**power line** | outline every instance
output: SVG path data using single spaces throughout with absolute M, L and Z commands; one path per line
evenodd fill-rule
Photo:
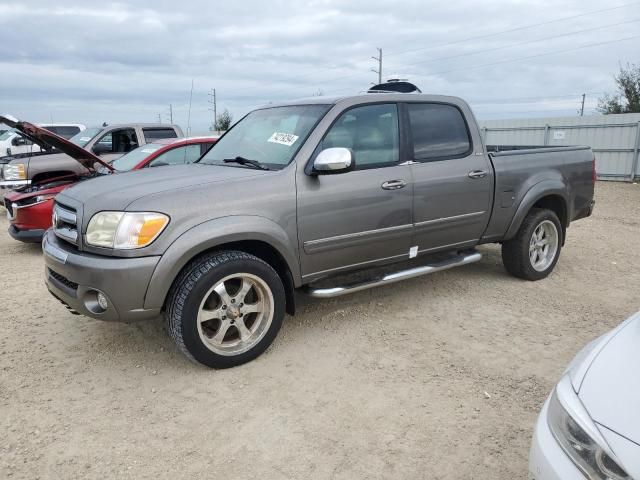
M 430 75 L 435 75 L 470 69 L 481 68 L 519 61 L 536 58 L 564 53 L 577 50 L 625 41 L 640 37 L 640 35 L 633 35 L 633 36 L 607 41 L 588 44 L 583 45 L 567 49 L 527 56 L 493 62 L 485 64 L 475 65 L 452 69 L 444 71 L 430 73 Z
M 533 28 L 540 26 L 551 24 L 591 15 L 619 9 L 634 5 L 640 4 L 640 2 L 636 1 L 619 5 L 614 7 L 610 7 L 547 21 L 513 28 L 486 34 L 469 37 L 445 43 L 434 45 L 398 52 L 394 52 L 385 54 L 387 57 L 411 52 L 437 48 L 464 43 L 469 41 L 481 39 Z M 328 66 L 300 76 L 287 79 L 290 82 L 304 79 L 315 76 L 319 72 L 344 68 L 344 66 Z M 357 73 L 326 80 L 328 81 L 343 80 L 341 79 L 351 78 L 361 73 Z M 277 95 L 281 93 L 285 93 L 289 90 L 277 91 L 272 95 Z M 310 88 L 306 86 L 298 86 L 290 88 Z M 352 66 L 350 68 L 356 68 Z
M 501 31 L 475 36 L 465 38 L 446 43 L 423 47 L 397 52 L 388 53 L 387 56 L 401 55 L 407 53 L 453 45 L 479 39 L 487 38 L 507 33 L 510 33 L 523 30 L 551 24 L 591 15 L 623 8 L 628 6 L 635 5 L 640 3 L 636 1 L 616 6 L 575 15 L 523 26 L 513 28 Z
M 444 57 L 411 63 L 395 68 L 404 68 L 434 61 L 477 54 L 489 51 L 504 49 L 529 43 L 534 43 L 542 41 L 585 32 L 590 30 L 606 28 L 628 23 L 632 23 L 640 21 L 640 19 L 635 19 L 629 21 L 617 23 L 591 29 L 577 31 L 565 34 L 556 35 L 535 40 L 517 43 L 476 52 Z M 489 64 L 466 67 L 432 73 L 435 74 L 447 73 L 472 68 L 479 68 L 485 66 L 489 66 L 521 60 L 562 53 L 570 51 L 622 41 L 635 38 L 638 36 L 632 36 L 630 37 L 597 43 L 584 45 L 573 48 L 546 53 L 489 63 Z M 325 80 L 323 81 L 328 82 L 347 79 L 362 75 L 363 72 L 356 73 Z M 311 88 L 308 86 L 294 86 L 284 90 L 269 94 L 272 96 L 298 89 L 305 88 Z M 335 92 L 346 91 L 347 89 L 329 90 Z
M 444 60 L 468 56 L 511 48 L 524 45 L 565 37 L 587 32 L 592 32 L 595 30 L 599 30 L 627 24 L 640 22 L 640 18 L 626 21 L 579 30 L 571 32 L 554 35 L 533 40 L 529 40 L 480 50 L 472 52 L 467 52 L 455 55 L 433 58 L 411 63 L 411 66 L 420 64 L 424 64 Z M 408 65 L 403 65 L 395 68 L 403 68 Z

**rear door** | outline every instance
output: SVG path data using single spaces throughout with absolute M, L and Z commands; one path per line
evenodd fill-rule
M 404 107 L 405 117 L 409 125 L 409 153 L 413 162 L 411 166 L 414 184 L 414 244 L 421 253 L 457 247 L 461 248 L 476 244 L 487 226 L 491 211 L 493 195 L 493 172 L 482 146 L 477 130 L 471 131 L 465 117 L 472 118 L 467 106 L 444 103 L 405 103 Z
M 355 170 L 341 174 L 309 176 L 302 173 L 298 176 L 298 222 L 302 276 L 309 281 L 323 275 L 358 266 L 364 266 L 394 259 L 408 258 L 412 229 L 412 197 L 411 172 L 409 166 L 401 163 L 398 107 L 394 102 L 356 106 L 339 114 L 318 145 L 311 160 L 325 148 L 340 147 L 352 149 L 355 160 Z

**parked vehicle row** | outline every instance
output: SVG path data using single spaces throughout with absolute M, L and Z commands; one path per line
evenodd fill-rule
M 58 193 L 80 181 L 87 180 L 101 175 L 151 167 L 189 163 L 195 161 L 207 151 L 215 141 L 217 137 L 179 138 L 164 138 L 138 147 L 108 164 L 108 157 L 100 156 L 80 146 L 75 142 L 66 140 L 44 129 L 25 122 L 13 122 L 12 126 L 44 148 L 56 148 L 60 155 L 64 155 L 77 163 L 76 172 L 57 171 L 60 164 L 55 155 L 44 156 L 40 166 L 44 169 L 48 160 L 54 160 L 49 167 L 54 171 L 43 170 L 38 179 L 32 183 L 5 194 L 4 202 L 10 222 L 9 233 L 14 239 L 26 242 L 40 242 L 46 230 L 51 227 L 53 200 Z
M 142 145 L 163 138 L 183 138 L 183 133 L 179 126 L 162 124 L 125 124 L 86 129 L 70 138 L 70 142 L 92 153 L 108 163 Z M 87 169 L 65 153 L 59 152 L 44 156 L 32 156 L 12 160 L 2 168 L 2 178 L 0 178 L 0 196 L 18 187 L 65 175 L 84 175 Z M 4 116 L 0 121 L 10 126 L 19 124 L 17 119 Z M 21 134 L 34 143 L 34 139 L 22 130 Z M 49 140 L 55 142 L 52 136 Z M 57 149 L 57 145 L 52 146 Z

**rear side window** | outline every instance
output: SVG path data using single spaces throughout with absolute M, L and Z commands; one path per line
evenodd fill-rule
M 80 132 L 80 128 L 76 126 L 50 126 L 48 127 L 44 127 L 45 129 L 50 131 L 56 134 L 68 139 Z
M 468 155 L 471 151 L 471 143 L 467 126 L 461 111 L 452 105 L 440 104 L 407 104 L 412 135 L 414 152 L 413 159 L 427 161 L 451 158 L 458 158 Z
M 154 142 L 153 140 L 169 138 L 177 138 L 177 134 L 175 130 L 171 128 L 143 128 L 144 136 L 148 143 Z

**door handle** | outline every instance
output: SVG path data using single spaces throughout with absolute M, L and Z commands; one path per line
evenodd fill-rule
M 382 183 L 381 188 L 387 190 L 394 190 L 403 188 L 407 185 L 406 181 L 405 181 L 401 179 L 396 179 L 398 180 L 392 180 L 386 181 Z
M 474 179 L 483 178 L 487 176 L 487 171 L 481 170 L 475 170 L 468 173 L 468 177 Z

